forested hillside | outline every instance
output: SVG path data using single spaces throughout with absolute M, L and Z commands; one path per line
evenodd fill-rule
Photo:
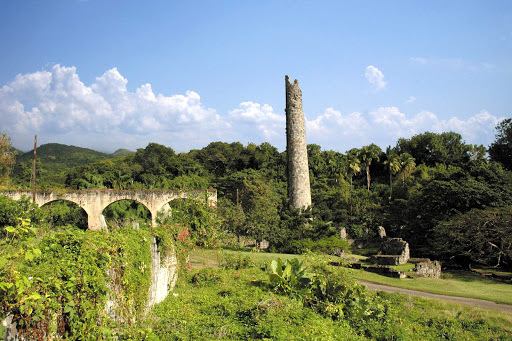
M 218 189 L 219 211 L 223 219 L 225 230 L 237 236 L 249 236 L 257 241 L 268 240 L 271 249 L 286 252 L 299 252 L 305 248 L 313 248 L 320 243 L 324 248 L 331 249 L 343 246 L 337 237 L 342 227 L 354 238 L 374 234 L 378 226 L 384 226 L 390 235 L 404 238 L 409 242 L 413 256 L 441 259 L 445 265 L 468 267 L 475 264 L 512 267 L 512 237 L 510 218 L 512 199 L 512 173 L 501 161 L 511 147 L 509 140 L 511 119 L 500 123 L 490 160 L 485 146 L 467 145 L 459 134 L 452 132 L 438 134 L 428 132 L 397 141 L 396 145 L 383 150 L 373 144 L 353 149 L 344 154 L 329 150 L 323 150 L 317 145 L 308 145 L 308 150 L 313 208 L 301 216 L 287 205 L 286 154 L 268 143 L 243 145 L 239 143 L 213 142 L 202 149 L 178 154 L 170 147 L 152 143 L 134 153 L 107 160 L 108 155 L 83 149 L 52 144 L 41 147 L 39 188 L 63 187 L 72 190 L 97 188 L 118 189 L 201 189 L 214 188 Z M 12 186 L 19 189 L 29 189 L 30 183 L 29 172 L 16 172 Z M 24 157 L 20 157 L 18 168 L 23 168 Z M 114 208 L 110 215 L 123 215 Z
M 103 160 L 132 154 L 133 152 L 125 149 L 121 149 L 111 154 L 104 153 L 89 149 L 75 146 L 71 146 L 55 143 L 49 143 L 37 147 L 37 160 L 38 176 L 42 180 L 40 185 L 44 188 L 52 188 L 52 186 L 61 186 L 65 177 L 64 173 L 74 167 Z M 13 172 L 14 178 L 19 180 L 22 183 L 31 177 L 33 165 L 34 151 L 32 150 L 25 153 L 17 151 L 16 163 Z

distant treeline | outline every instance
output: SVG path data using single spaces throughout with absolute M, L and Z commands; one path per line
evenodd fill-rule
M 474 264 L 512 268 L 512 155 L 512 120 L 508 119 L 498 125 L 496 139 L 489 148 L 466 144 L 458 133 L 450 132 L 438 134 L 429 132 L 398 140 L 395 146 L 383 150 L 373 144 L 342 153 L 322 150 L 320 146 L 313 144 L 307 146 L 308 150 L 313 208 L 301 215 L 288 206 L 286 174 L 286 154 L 268 143 L 243 145 L 239 143 L 213 142 L 202 149 L 178 154 L 171 148 L 154 143 L 123 156 L 99 154 L 83 149 L 66 152 L 68 146 L 52 144 L 61 163 L 50 162 L 44 155 L 44 145 L 38 149 L 38 189 L 66 188 L 71 189 L 109 188 L 114 189 L 201 189 L 214 188 L 218 189 L 219 211 L 224 221 L 224 229 L 238 236 L 248 236 L 258 241 L 267 240 L 273 250 L 297 252 L 301 241 L 323 242 L 330 239 L 335 245 L 334 238 L 343 226 L 352 237 L 362 237 L 365 233 L 374 234 L 378 226 L 384 226 L 389 235 L 404 238 L 411 244 L 412 255 L 440 259 L 447 265 L 468 267 Z M 10 186 L 19 189 L 29 189 L 31 167 L 28 161 L 21 158 L 16 165 Z

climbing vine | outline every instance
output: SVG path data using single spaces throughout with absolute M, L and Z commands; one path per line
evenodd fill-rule
M 0 318 L 10 315 L 17 324 L 21 335 L 31 339 L 42 340 L 54 335 L 71 340 L 110 339 L 143 316 L 151 282 L 151 255 L 149 245 L 152 239 L 151 231 L 147 229 L 135 230 L 126 229 L 112 232 L 70 230 L 51 233 L 41 239 L 37 246 L 13 253 L 0 252 Z M 20 237 L 17 246 L 22 245 Z
M 157 219 L 159 226 L 153 229 L 154 233 L 161 240 L 160 245 L 166 249 L 166 251 L 176 252 L 180 271 L 183 271 L 190 267 L 189 258 L 190 251 L 196 246 L 211 247 L 215 245 L 219 237 L 220 220 L 217 215 L 217 211 L 215 207 L 210 206 L 206 195 L 198 200 L 189 198 L 181 200 L 176 200 L 172 202 L 171 209 L 167 212 L 160 214 Z

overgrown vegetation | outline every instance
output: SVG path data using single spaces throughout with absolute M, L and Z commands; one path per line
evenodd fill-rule
M 310 290 L 299 290 L 303 295 L 297 295 L 297 291 L 277 290 L 269 279 L 269 273 L 256 267 L 236 270 L 232 269 L 200 268 L 192 270 L 187 276 L 188 280 L 175 290 L 174 295 L 155 307 L 147 322 L 155 340 L 243 340 L 260 339 L 283 340 L 450 340 L 505 340 L 512 337 L 512 316 L 438 302 L 382 293 L 372 294 L 356 284 L 343 269 L 329 268 L 313 259 L 310 265 L 303 265 L 307 272 L 315 276 L 320 289 L 311 280 L 307 286 Z
M 84 157 L 76 157 L 77 149 L 66 152 L 66 148 L 56 145 L 41 146 L 39 152 L 41 158 L 39 188 L 89 189 L 94 188 L 125 189 L 199 189 L 216 188 L 218 192 L 218 212 L 222 222 L 217 231 L 228 232 L 237 238 L 253 239 L 258 248 L 264 240 L 269 243 L 269 249 L 275 252 L 303 252 L 307 249 L 335 253 L 346 248 L 336 237 L 344 227 L 351 237 L 362 239 L 375 233 L 379 225 L 385 226 L 388 236 L 401 237 L 409 242 L 413 256 L 439 259 L 446 265 L 467 269 L 476 266 L 499 266 L 510 270 L 510 246 L 506 243 L 512 233 L 504 220 L 487 221 L 488 214 L 480 214 L 481 226 L 491 226 L 504 234 L 480 233 L 482 244 L 478 249 L 483 255 L 465 255 L 464 245 L 471 245 L 472 234 L 462 233 L 457 236 L 458 246 L 447 249 L 446 239 L 448 226 L 455 226 L 475 210 L 507 213 L 512 203 L 512 173 L 507 162 L 510 151 L 510 118 L 498 124 L 496 139 L 489 150 L 491 159 L 486 159 L 486 147 L 466 144 L 458 133 L 450 132 L 438 134 L 429 132 L 398 140 L 394 147 L 388 147 L 385 152 L 373 144 L 342 153 L 322 150 L 319 145 L 307 145 L 313 202 L 312 210 L 301 214 L 288 207 L 286 175 L 286 154 L 266 142 L 259 145 L 249 144 L 214 142 L 202 149 L 178 154 L 171 148 L 153 143 L 135 153 L 111 159 L 106 154 L 99 160 L 64 170 L 51 162 L 73 158 L 80 162 L 97 157 L 85 151 Z M 148 216 L 137 203 L 114 203 L 106 212 L 107 219 L 119 225 L 148 221 Z M 30 189 L 30 172 L 16 171 L 10 185 L 12 189 Z M 60 224 L 69 208 L 53 207 Z M 55 149 L 62 152 L 56 158 Z
M 0 212 L 11 219 L 3 219 L 0 230 L 3 237 L 0 243 L 0 318 L 10 315 L 17 324 L 22 336 L 37 340 L 44 340 L 51 337 L 72 340 L 110 339 L 131 333 L 133 326 L 145 316 L 148 294 L 151 281 L 151 257 L 149 245 L 155 235 L 166 242 L 161 243 L 164 252 L 174 251 L 173 236 L 169 230 L 144 228 L 137 230 L 130 229 L 116 230 L 109 233 L 102 231 L 85 231 L 75 228 L 49 228 L 46 223 L 37 228 L 27 216 L 39 216 L 42 211 L 23 200 L 18 202 L 2 197 Z

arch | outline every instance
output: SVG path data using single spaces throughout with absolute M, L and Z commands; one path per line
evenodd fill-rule
M 111 227 L 126 227 L 128 225 L 122 226 L 126 219 L 129 219 L 133 222 L 137 221 L 138 223 L 144 220 L 148 223 L 152 223 L 152 214 L 149 208 L 143 203 L 138 200 L 130 199 L 119 199 L 112 202 L 102 209 L 102 213 L 101 213 L 105 220 L 107 226 Z M 125 206 L 120 209 L 116 209 L 116 204 L 123 205 Z M 111 220 L 117 220 L 113 224 Z M 137 212 L 133 213 L 135 209 Z M 130 203 L 127 205 L 125 204 Z
M 157 213 L 165 205 L 174 199 L 191 197 L 195 198 L 199 198 L 204 194 L 210 205 L 215 206 L 217 199 L 217 193 L 215 189 L 205 190 L 191 190 L 187 191 L 167 190 L 122 190 L 95 189 L 91 190 L 85 190 L 69 191 L 61 193 L 53 191 L 38 191 L 36 197 L 36 203 L 40 206 L 56 200 L 67 200 L 75 203 L 85 210 L 88 216 L 88 230 L 98 230 L 103 228 L 102 213 L 105 208 L 116 201 L 123 200 L 133 200 L 143 205 L 150 211 L 151 217 L 152 225 L 156 225 L 156 219 Z M 21 192 L 11 191 L 2 193 L 15 200 L 19 200 L 23 195 L 32 197 L 32 192 L 25 191 Z
M 71 198 L 59 197 L 53 197 L 49 199 L 41 201 L 37 201 L 37 203 L 39 206 L 39 208 L 57 201 L 64 201 L 73 203 L 85 210 L 81 205 L 81 203 L 76 201 Z
M 88 214 L 85 209 L 75 202 L 70 200 L 64 199 L 55 199 L 47 202 L 40 206 L 41 209 L 48 211 L 49 218 L 51 218 L 50 222 L 50 226 L 57 226 L 72 225 L 80 229 L 84 230 L 88 230 Z M 59 208 L 55 203 L 56 204 L 60 203 L 58 202 L 67 204 Z M 53 205 L 57 206 L 54 210 Z

